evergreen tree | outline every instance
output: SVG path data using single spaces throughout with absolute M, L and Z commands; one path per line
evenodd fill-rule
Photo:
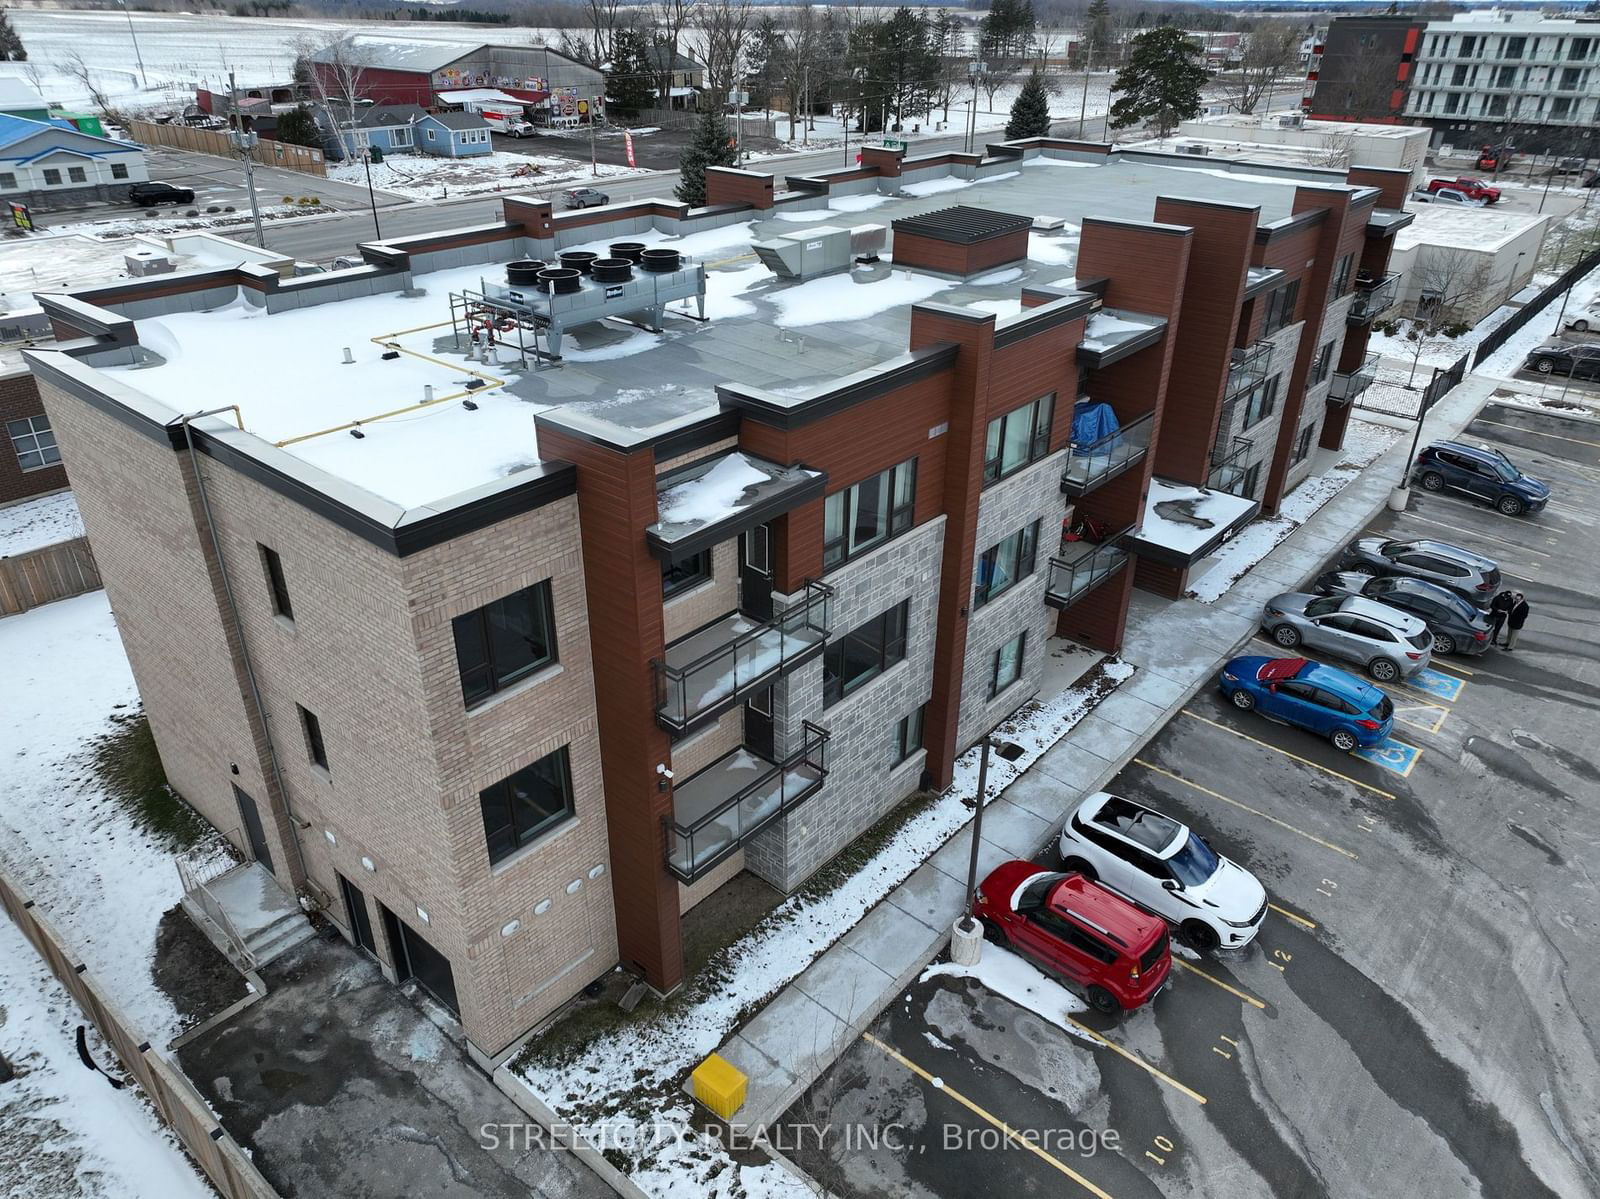
M 633 117 L 656 104 L 656 75 L 650 63 L 648 45 L 642 32 L 632 26 L 617 30 L 613 40 L 613 55 L 610 69 L 607 73 L 606 96 L 611 109 L 626 117 Z
M 735 166 L 736 152 L 731 131 L 721 112 L 714 108 L 709 108 L 702 114 L 691 142 L 685 149 L 680 160 L 680 181 L 674 190 L 678 200 L 693 207 L 703 206 L 706 202 L 706 170 L 711 166 Z
M 1086 11 L 1086 46 L 1089 63 L 1105 65 L 1111 61 L 1112 41 L 1111 16 L 1108 0 L 1093 0 Z
M 1048 96 L 1041 71 L 1035 67 L 1026 81 L 1012 107 L 1005 133 L 1006 140 L 1049 136 L 1051 121 Z
M 1184 32 L 1174 26 L 1160 26 L 1140 34 L 1132 40 L 1127 64 L 1120 70 L 1112 88 L 1119 96 L 1111 107 L 1109 123 L 1112 128 L 1122 129 L 1154 119 L 1161 139 L 1167 137 L 1180 121 L 1198 115 L 1200 108 L 1200 88 L 1210 74 L 1192 61 L 1199 48 L 1188 41 Z
M 322 138 L 315 119 L 310 109 L 303 103 L 278 117 L 276 131 L 277 140 L 284 143 L 318 148 L 322 143 Z
M 27 61 L 27 52 L 20 37 L 10 23 L 6 9 L 0 8 L 0 61 Z

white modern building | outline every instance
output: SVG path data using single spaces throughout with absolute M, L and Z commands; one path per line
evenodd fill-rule
M 1530 282 L 1552 216 L 1527 212 L 1428 204 L 1412 205 L 1413 223 L 1396 233 L 1389 268 L 1401 277 L 1397 315 L 1422 315 L 1471 325 L 1488 315 Z
M 1390 124 L 1312 120 L 1297 112 L 1256 114 L 1225 113 L 1181 122 L 1175 135 L 1180 152 L 1219 158 L 1278 163 L 1299 167 L 1312 166 L 1341 170 L 1353 164 L 1407 170 L 1413 187 L 1422 185 L 1430 133 L 1426 128 Z

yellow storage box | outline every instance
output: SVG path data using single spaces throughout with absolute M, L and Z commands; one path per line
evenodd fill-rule
M 719 1055 L 714 1053 L 694 1069 L 691 1077 L 694 1097 L 702 1104 L 724 1120 L 730 1120 L 745 1102 L 747 1087 L 747 1075 Z

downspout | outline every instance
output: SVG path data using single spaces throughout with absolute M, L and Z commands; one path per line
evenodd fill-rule
M 235 594 L 209 503 L 208 494 L 192 436 L 191 421 L 232 411 L 239 420 L 239 411 L 235 404 L 182 416 L 181 424 L 207 532 L 216 558 L 230 617 L 238 637 L 241 658 L 247 681 L 250 700 L 261 726 L 274 785 L 282 799 L 290 824 L 290 840 L 302 879 L 310 881 L 298 833 L 304 826 L 293 810 L 290 794 L 284 783 L 274 742 L 239 613 Z

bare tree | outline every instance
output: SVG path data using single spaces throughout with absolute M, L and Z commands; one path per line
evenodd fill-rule
M 678 56 L 684 31 L 691 26 L 700 0 L 655 0 L 648 10 L 654 44 L 658 47 L 662 60 L 658 85 L 662 105 L 668 107 L 675 62 Z
M 744 74 L 751 31 L 751 11 L 747 0 L 703 0 L 698 9 L 698 26 L 703 40 L 708 91 L 713 104 L 719 107 L 727 102 L 729 94 L 736 89 Z
M 1297 63 L 1301 36 L 1299 28 L 1282 21 L 1266 21 L 1248 33 L 1238 70 L 1222 77 L 1229 101 L 1239 113 L 1252 114 L 1286 69 Z
M 1392 117 L 1396 111 L 1393 101 L 1394 93 L 1399 86 L 1396 79 L 1396 62 L 1377 49 L 1365 48 L 1353 53 L 1324 58 L 1315 95 L 1315 109 L 1330 115 L 1356 120 Z
M 304 61 L 306 81 L 315 105 L 322 113 L 346 156 L 353 156 L 359 148 L 355 130 L 356 112 L 364 97 L 365 67 L 350 35 L 335 33 L 318 38 L 310 34 L 301 35 L 291 43 L 298 64 Z
M 1314 165 L 1329 168 L 1345 168 L 1350 165 L 1357 138 L 1357 131 L 1352 129 L 1341 131 L 1325 132 L 1320 135 L 1317 145 L 1310 154 Z
M 106 122 L 121 125 L 126 123 L 124 117 L 112 102 L 97 81 L 95 73 L 86 62 L 80 52 L 74 49 L 67 52 L 57 65 L 59 70 L 79 82 L 88 94 L 94 106 Z
M 1420 289 L 1416 309 L 1416 320 L 1426 325 L 1429 333 L 1449 324 L 1474 324 L 1490 304 L 1491 262 L 1487 255 L 1473 251 L 1424 246 L 1418 248 L 1418 258 L 1411 274 Z

